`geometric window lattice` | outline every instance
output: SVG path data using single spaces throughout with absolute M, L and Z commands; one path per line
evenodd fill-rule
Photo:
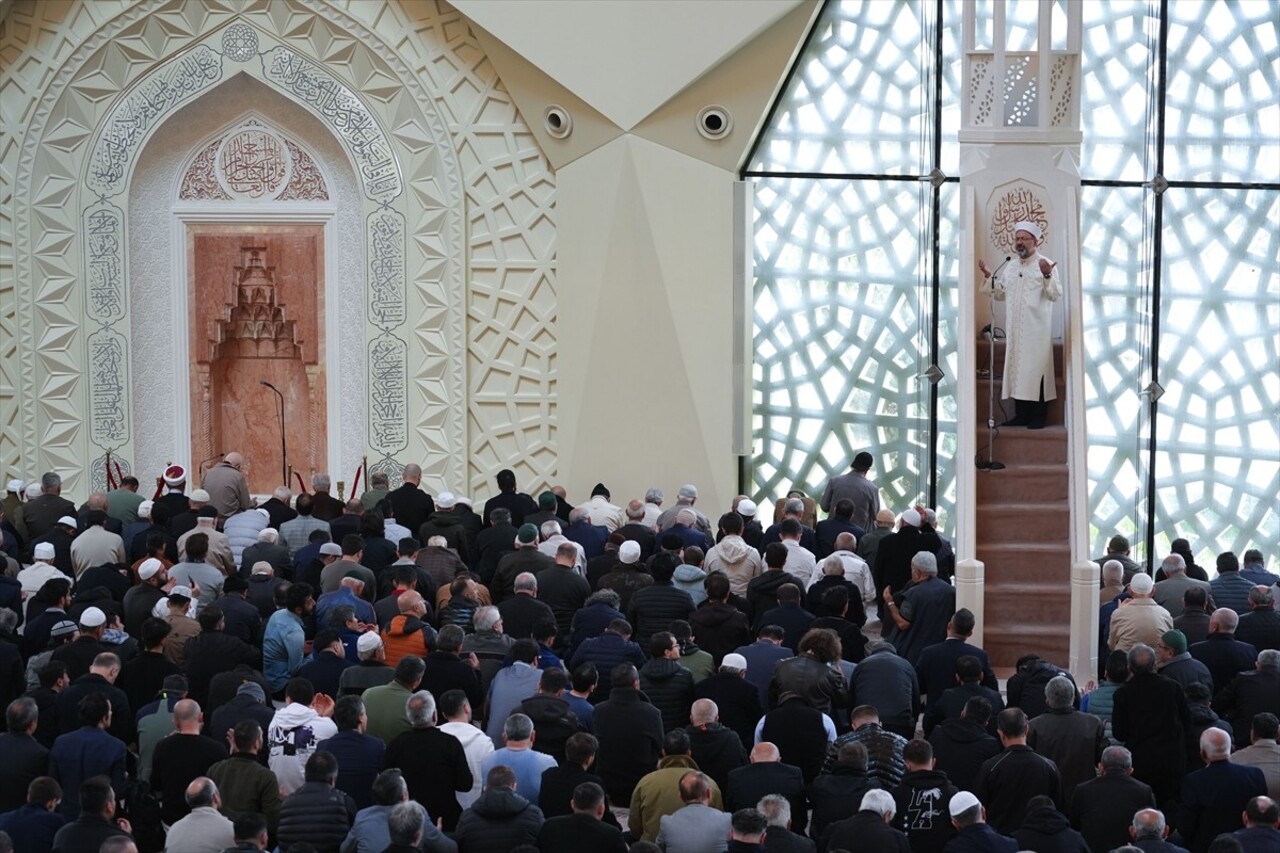
M 1224 4 L 1169 2 L 1164 150 L 1156 150 L 1158 46 L 1156 8 L 1142 0 L 1112 4 L 1085 4 L 1082 46 L 1082 279 L 1092 543 L 1096 552 L 1118 530 L 1143 543 L 1149 528 L 1158 561 L 1176 536 L 1188 539 L 1199 563 L 1212 566 L 1215 553 L 1259 546 L 1273 561 L 1280 534 L 1275 497 L 1280 488 L 1280 271 L 1280 87 L 1275 70 L 1280 54 L 1280 5 L 1275 2 Z M 1156 376 L 1163 392 L 1155 406 L 1155 452 L 1150 453 L 1150 398 L 1142 393 Z M 1163 178 L 1188 184 L 1159 193 L 1150 185 L 1163 154 Z M 1152 234 L 1157 206 L 1163 209 L 1159 256 Z M 1088 186 L 1090 181 L 1128 182 L 1130 186 Z M 1231 186 L 1233 182 L 1264 182 L 1268 187 Z M 1160 337 L 1151 341 L 1158 320 Z
M 944 146 L 953 164 L 959 117 L 955 64 L 943 64 L 943 113 L 934 112 L 933 4 L 872 2 L 833 3 L 826 7 L 744 175 L 754 180 L 754 273 L 753 457 L 749 493 L 775 500 L 795 484 L 816 497 L 831 474 L 844 473 L 854 453 L 868 448 L 876 454 L 875 478 L 889 507 L 900 510 L 935 491 L 938 508 L 946 513 L 955 506 L 955 337 L 941 323 L 937 354 L 931 355 L 933 268 L 940 264 L 940 314 L 953 317 L 958 301 L 955 248 L 947 244 L 941 258 L 929 253 L 932 205 L 947 207 L 942 231 L 954 244 L 960 194 L 948 183 L 936 195 L 927 182 L 892 180 L 881 176 L 926 175 L 939 164 L 933 162 L 933 135 L 941 122 Z M 937 434 L 931 434 L 931 384 L 923 375 L 935 360 L 942 371 L 936 408 Z M 959 20 L 958 5 L 948 2 L 948 14 Z M 946 30 L 943 44 L 951 46 L 955 34 Z M 805 177 L 784 177 L 786 172 L 806 172 Z M 931 470 L 930 449 L 938 453 Z

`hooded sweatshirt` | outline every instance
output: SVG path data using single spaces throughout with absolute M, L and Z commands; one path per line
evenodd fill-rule
M 718 544 L 707 553 L 703 566 L 707 573 L 721 571 L 729 577 L 731 593 L 742 596 L 746 594 L 747 586 L 751 579 L 761 573 L 763 567 L 759 553 L 748 545 L 740 536 L 725 536 Z
M 682 564 L 676 568 L 673 577 L 673 584 L 676 588 L 681 589 L 688 593 L 696 606 L 706 599 L 706 595 L 703 583 L 708 574 L 697 566 Z
M 291 794 L 303 785 L 305 765 L 310 756 L 314 753 L 319 742 L 337 734 L 336 724 L 330 719 L 320 715 L 310 707 L 295 701 L 276 711 L 267 731 L 267 745 L 269 749 L 269 767 L 275 774 L 285 795 Z

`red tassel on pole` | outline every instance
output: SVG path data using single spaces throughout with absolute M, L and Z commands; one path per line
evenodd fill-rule
M 351 494 L 353 498 L 356 496 L 362 471 L 361 467 L 359 465 L 354 477 L 351 489 Z
M 294 475 L 297 479 L 299 483 L 300 494 L 304 494 L 307 493 L 307 490 L 304 479 L 299 471 L 294 471 Z
M 114 490 L 117 486 L 111 467 L 111 452 L 107 450 L 104 460 L 104 464 L 108 489 Z

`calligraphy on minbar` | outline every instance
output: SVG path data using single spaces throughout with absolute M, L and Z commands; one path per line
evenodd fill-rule
M 395 210 L 382 210 L 371 214 L 368 220 L 369 294 L 369 308 L 370 322 L 385 329 L 395 328 L 405 321 L 406 313 L 405 250 L 405 224 L 403 216 Z
M 399 452 L 407 446 L 408 434 L 407 396 L 408 384 L 407 345 L 401 340 L 385 333 L 370 342 L 368 363 L 369 375 L 369 401 L 370 429 L 369 436 L 370 446 L 378 452 L 392 454 Z
M 125 373 L 128 355 L 126 340 L 120 333 L 108 329 L 102 329 L 89 336 L 88 343 L 90 424 L 90 441 L 101 447 L 116 447 L 126 442 L 129 435 L 127 395 Z

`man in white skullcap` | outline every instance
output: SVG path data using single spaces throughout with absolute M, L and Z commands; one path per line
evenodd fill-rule
M 1052 306 L 1063 295 L 1056 264 L 1037 252 L 1043 236 L 1040 227 L 1035 222 L 1021 221 L 1014 225 L 1014 256 L 993 271 L 983 259 L 978 262 L 984 278 L 981 293 L 993 293 L 996 300 L 1006 302 L 1006 344 L 1001 397 L 1015 399 L 1016 416 L 1003 425 L 1040 429 L 1044 427 L 1048 401 L 1056 398 L 1051 332 Z

